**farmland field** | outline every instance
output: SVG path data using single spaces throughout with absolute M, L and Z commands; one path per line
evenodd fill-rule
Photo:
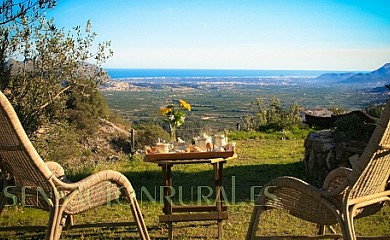
M 283 107 L 288 107 L 295 102 L 305 109 L 326 108 L 337 106 L 350 110 L 363 109 L 372 104 L 383 102 L 387 94 L 370 93 L 367 91 L 344 87 L 344 88 L 328 86 L 315 87 L 314 85 L 303 86 L 299 85 L 280 85 L 272 86 L 250 85 L 252 86 L 236 84 L 225 87 L 218 85 L 218 87 L 186 88 L 174 88 L 170 87 L 157 89 L 152 87 L 147 90 L 139 91 L 103 91 L 104 96 L 108 102 L 111 109 L 119 112 L 125 116 L 131 122 L 136 123 L 147 121 L 157 121 L 162 120 L 158 110 L 169 99 L 176 99 L 180 98 L 184 99 L 192 105 L 192 111 L 186 116 L 186 122 L 218 127 L 219 126 L 230 129 L 234 129 L 242 117 L 253 114 L 252 103 L 257 98 L 261 98 L 266 102 L 275 97 L 280 99 Z

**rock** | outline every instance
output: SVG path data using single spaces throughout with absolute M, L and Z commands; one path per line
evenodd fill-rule
M 326 164 L 328 169 L 332 169 L 336 168 L 337 166 L 335 167 L 335 162 L 338 162 L 333 160 L 335 160 L 335 154 L 333 149 L 331 149 L 328 153 L 326 157 Z
M 354 141 L 341 143 L 334 142 L 333 135 L 333 131 L 329 130 L 323 130 L 318 133 L 310 132 L 305 140 L 305 156 L 304 160 L 307 179 L 313 184 L 320 188 L 326 176 L 331 170 L 340 167 L 348 167 L 350 168 L 358 165 L 359 156 L 364 150 L 366 143 Z
M 107 161 L 114 162 L 119 160 L 119 157 L 115 155 L 111 155 L 113 156 L 108 156 L 107 159 Z
M 356 154 L 348 158 L 349 161 L 352 167 L 352 169 L 356 169 L 357 164 L 358 166 L 358 161 L 360 157 L 358 154 Z

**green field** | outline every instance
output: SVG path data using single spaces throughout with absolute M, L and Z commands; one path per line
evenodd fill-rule
M 110 108 L 123 114 L 130 122 L 137 123 L 145 121 L 159 121 L 162 119 L 158 111 L 160 106 L 164 106 L 165 100 L 183 98 L 192 105 L 192 112 L 188 113 L 186 119 L 186 125 L 194 124 L 219 128 L 235 129 L 241 118 L 253 114 L 252 103 L 257 98 L 261 98 L 266 102 L 275 97 L 281 100 L 282 107 L 289 107 L 295 102 L 305 109 L 326 108 L 337 106 L 350 110 L 363 109 L 374 103 L 382 102 L 387 98 L 387 94 L 368 94 L 367 92 L 354 89 L 335 87 L 318 87 L 286 86 L 252 86 L 250 87 L 240 85 L 226 88 L 221 87 L 206 89 L 168 89 L 144 91 L 122 91 L 112 92 L 104 91 L 103 93 L 109 104 Z
M 224 186 L 226 191 L 229 219 L 223 223 L 224 239 L 244 239 L 248 225 L 253 205 L 251 190 L 257 186 L 261 186 L 274 177 L 289 175 L 305 179 L 303 157 L 304 151 L 303 140 L 285 140 L 257 139 L 237 141 L 237 148 L 238 158 L 228 162 L 225 166 L 224 177 Z M 137 192 L 137 197 L 139 201 L 152 239 L 163 239 L 167 237 L 167 229 L 165 225 L 158 222 L 158 215 L 162 214 L 162 206 L 158 192 L 154 195 L 154 190 L 161 187 L 161 170 L 156 164 L 143 162 L 142 155 L 131 160 L 123 156 L 119 162 L 101 165 L 95 171 L 102 169 L 113 169 L 123 172 L 132 183 Z M 195 189 L 199 186 L 213 186 L 211 179 L 211 167 L 207 164 L 199 165 L 181 165 L 173 168 L 174 187 L 178 190 L 181 185 L 183 192 L 183 204 L 196 203 L 197 197 L 191 197 L 191 189 Z M 262 235 L 312 234 L 316 233 L 316 225 L 305 222 L 278 211 L 270 211 L 260 231 Z M 47 213 L 27 207 L 6 207 L 0 219 L 1 226 L 20 226 L 43 225 L 47 223 Z M 113 229 L 107 228 L 99 229 L 84 229 L 64 231 L 61 239 L 138 239 L 134 229 L 119 228 Z M 175 239 L 214 239 L 217 235 L 217 228 L 215 222 L 188 222 L 174 224 L 174 231 Z M 358 235 L 390 235 L 390 207 L 385 207 L 382 211 L 370 217 L 357 220 L 356 229 Z M 114 220 L 114 221 L 131 219 L 130 209 L 124 205 L 113 205 L 109 207 L 101 207 L 95 210 L 76 216 L 76 223 L 89 223 Z M 39 239 L 43 238 L 43 232 L 18 232 L 0 232 L 0 239 Z M 141 188 L 149 190 L 150 196 L 141 192 Z

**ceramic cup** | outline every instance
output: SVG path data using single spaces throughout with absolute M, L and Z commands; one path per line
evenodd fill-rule
M 160 153 L 168 153 L 169 151 L 169 145 L 171 144 L 165 143 L 157 143 L 156 146 L 157 152 Z

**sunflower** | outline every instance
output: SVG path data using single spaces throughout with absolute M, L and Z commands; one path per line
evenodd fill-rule
M 191 105 L 184 100 L 183 99 L 179 99 L 176 106 L 175 105 L 172 100 L 171 100 L 167 106 L 163 107 L 160 108 L 160 112 L 164 117 L 165 115 L 165 121 L 169 123 L 170 130 L 171 136 L 171 140 L 175 141 L 176 137 L 176 127 L 178 127 L 184 124 L 185 119 L 185 115 L 184 110 L 191 111 Z
M 183 107 L 189 111 L 191 111 L 191 105 L 185 101 L 181 99 L 179 99 L 179 106 L 182 107 Z
M 165 115 L 169 114 L 172 110 L 172 108 L 168 107 L 163 107 L 161 108 L 160 109 L 160 113 L 163 115 Z

